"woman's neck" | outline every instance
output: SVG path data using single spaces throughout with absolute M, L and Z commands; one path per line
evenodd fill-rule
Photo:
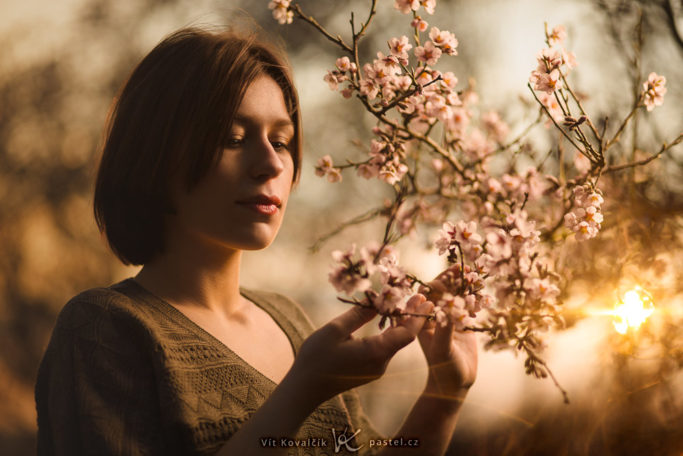
M 168 242 L 171 247 L 154 260 L 144 265 L 140 272 L 136 275 L 135 280 L 148 290 L 176 306 L 212 312 L 228 318 L 238 315 L 245 304 L 239 293 L 241 251 L 229 249 L 206 242 L 192 242 L 185 238 L 183 242 Z

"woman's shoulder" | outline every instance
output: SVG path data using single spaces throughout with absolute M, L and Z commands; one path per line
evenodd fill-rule
M 53 334 L 61 334 L 79 338 L 103 340 L 109 337 L 118 339 L 122 337 L 131 339 L 145 337 L 157 331 L 158 328 L 164 325 L 166 310 L 144 294 L 136 292 L 132 279 L 126 279 L 106 287 L 97 287 L 85 290 L 68 300 L 58 315 Z
M 132 316 L 139 312 L 139 306 L 132 297 L 120 290 L 130 278 L 112 285 L 107 287 L 97 287 L 88 289 L 81 292 L 69 299 L 60 312 L 57 321 L 57 327 L 65 327 L 76 328 L 101 319 L 106 316 L 130 314 Z

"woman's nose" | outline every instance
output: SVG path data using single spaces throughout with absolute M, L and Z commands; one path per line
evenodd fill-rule
M 250 164 L 250 173 L 253 178 L 258 179 L 269 179 L 277 176 L 284 171 L 284 166 L 281 155 L 278 152 L 267 138 L 261 138 L 250 152 L 251 157 Z

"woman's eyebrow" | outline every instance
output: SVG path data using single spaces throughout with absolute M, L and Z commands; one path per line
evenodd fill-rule
M 270 122 L 270 126 L 274 127 L 283 128 L 290 128 L 294 129 L 294 124 L 292 120 L 288 118 L 278 118 Z M 260 123 L 256 119 L 238 114 L 233 118 L 233 122 L 245 125 L 252 125 Z

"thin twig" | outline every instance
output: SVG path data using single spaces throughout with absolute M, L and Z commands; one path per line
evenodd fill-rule
M 560 391 L 562 395 L 565 404 L 569 404 L 569 397 L 567 391 L 562 387 L 552 371 L 546 362 L 535 354 L 534 352 L 527 349 L 526 352 L 529 357 L 539 364 L 543 366 L 551 378 L 555 385 Z
M 524 129 L 515 139 L 508 143 L 504 145 L 500 145 L 494 154 L 500 152 L 509 148 L 518 143 L 530 132 L 532 128 L 539 124 L 543 117 L 542 112 L 543 111 L 539 111 L 537 118 Z
M 333 230 L 318 238 L 313 245 L 309 248 L 313 253 L 317 252 L 326 241 L 340 233 L 349 227 L 360 224 L 373 219 L 382 213 L 386 209 L 382 208 L 374 208 L 343 223 Z
M 341 37 L 342 36 L 337 35 L 336 37 L 329 33 L 323 26 L 318 23 L 316 19 L 311 16 L 306 16 L 303 12 L 299 4 L 294 4 L 292 7 L 298 17 L 306 22 L 310 24 L 323 34 L 327 39 L 338 45 L 343 48 L 343 50 L 347 52 L 353 56 L 353 51 L 352 47 L 346 44 Z
M 619 140 L 621 133 L 623 132 L 631 118 L 633 117 L 639 107 L 640 108 L 642 106 L 643 94 L 641 94 L 632 110 L 631 111 L 624 120 L 611 140 L 607 141 L 604 148 L 605 151 L 611 147 L 615 143 Z
M 533 96 L 550 119 L 556 127 L 571 144 L 581 153 L 586 156 L 588 156 L 587 152 L 586 152 L 577 145 L 572 138 L 568 136 L 566 132 L 560 126 L 555 120 L 551 114 L 546 106 L 542 103 L 529 83 L 527 85 L 531 92 Z
M 677 145 L 683 141 L 683 134 L 679 134 L 679 135 L 672 143 L 668 144 L 664 143 L 658 152 L 642 160 L 620 165 L 606 167 L 603 171 L 603 174 L 606 173 L 614 172 L 626 169 L 645 165 L 658 158 L 665 152 L 671 148 Z
M 590 118 L 584 109 L 578 97 L 568 83 L 564 74 L 560 71 L 561 78 L 563 82 L 564 86 L 569 92 L 573 99 L 577 105 L 582 115 L 586 116 L 587 122 L 593 133 L 596 139 L 600 143 L 602 143 L 602 138 L 594 125 L 591 121 Z

